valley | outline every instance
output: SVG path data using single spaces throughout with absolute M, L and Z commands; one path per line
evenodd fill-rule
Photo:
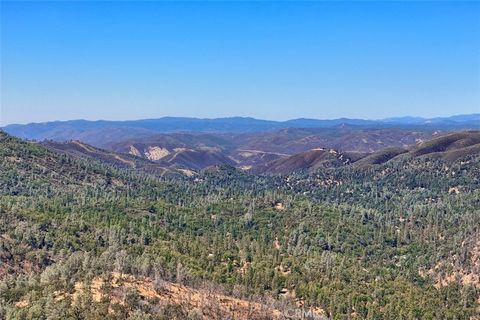
M 307 170 L 314 171 L 322 167 L 334 167 L 354 165 L 360 167 L 387 162 L 396 157 L 412 158 L 422 156 L 440 157 L 448 161 L 479 152 L 480 146 L 480 131 L 470 130 L 450 133 L 432 132 L 412 132 L 406 129 L 398 130 L 356 129 L 348 129 L 348 133 L 344 136 L 343 129 L 333 129 L 340 138 L 331 137 L 331 132 L 322 132 L 305 136 L 304 129 L 289 129 L 251 136 L 218 136 L 203 134 L 185 134 L 159 135 L 142 139 L 136 142 L 130 140 L 116 143 L 107 147 L 109 151 L 88 145 L 76 140 L 61 142 L 47 140 L 40 143 L 51 150 L 63 153 L 81 155 L 126 167 L 139 168 L 144 171 L 156 172 L 161 175 L 170 175 L 181 174 L 182 170 L 196 172 L 211 166 L 229 165 L 245 171 L 256 173 L 282 174 Z M 362 141 L 352 147 L 357 140 Z M 307 131 L 311 134 L 312 130 Z
M 0 320 L 480 320 L 480 41 L 480 1 L 156 1 L 44 1 L 0 0 Z
M 409 145 L 401 139 L 385 149 L 344 151 L 307 143 L 303 133 L 297 136 L 301 146 L 287 153 L 270 142 L 259 151 L 249 134 L 235 148 L 227 135 L 198 134 L 157 135 L 155 142 L 122 142 L 112 149 L 102 149 L 77 140 L 30 142 L 1 133 L 0 208 L 0 317 L 11 319 L 71 318 L 79 314 L 95 318 L 120 319 L 287 319 L 288 315 L 306 311 L 311 316 L 340 319 L 474 319 L 480 309 L 478 244 L 480 172 L 479 131 L 463 130 L 455 132 L 421 134 L 423 140 Z M 281 129 L 261 135 L 285 137 Z M 160 148 L 150 150 L 151 159 L 140 153 L 152 146 Z M 139 151 L 136 155 L 129 153 L 129 145 Z M 303 131 L 288 129 L 288 133 Z M 282 137 L 278 145 L 286 144 Z

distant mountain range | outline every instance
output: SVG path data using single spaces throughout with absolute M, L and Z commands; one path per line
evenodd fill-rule
M 480 128 L 480 112 L 479 114 L 459 115 L 448 117 L 427 118 L 411 117 L 388 118 L 381 120 L 370 120 L 342 118 L 329 120 L 311 119 L 296 119 L 285 121 L 262 120 L 246 117 L 239 117 L 208 119 L 177 117 L 165 117 L 157 119 L 152 119 L 121 121 L 109 121 L 101 120 L 97 121 L 79 120 L 46 122 L 42 123 L 18 124 L 8 125 L 2 128 L 6 132 L 15 136 L 26 139 L 41 140 L 48 139 L 60 141 L 72 139 L 80 140 L 99 145 L 95 138 L 122 140 L 135 137 L 147 136 L 159 133 L 190 132 L 219 133 L 243 133 L 262 132 L 287 128 L 330 128 L 343 125 L 377 127 L 419 126 L 446 129 L 471 129 Z
M 387 148 L 397 148 L 381 155 L 379 159 L 394 154 L 407 152 L 406 148 L 424 141 L 443 136 L 449 132 L 480 129 L 480 114 L 473 114 L 439 118 L 426 119 L 413 117 L 391 118 L 382 120 L 340 119 L 331 120 L 299 119 L 284 121 L 275 121 L 241 118 L 198 119 L 194 118 L 166 118 L 130 121 L 88 121 L 84 120 L 62 121 L 21 125 L 10 125 L 3 128 L 5 132 L 21 138 L 39 141 L 52 150 L 76 154 L 125 167 L 132 167 L 148 172 L 164 175 L 184 173 L 188 170 L 197 171 L 210 166 L 227 165 L 256 172 L 277 173 L 306 169 L 313 170 L 320 166 L 336 166 L 354 162 L 360 155 L 365 156 Z

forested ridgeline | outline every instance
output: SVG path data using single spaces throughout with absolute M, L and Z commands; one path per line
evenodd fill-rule
M 302 306 L 318 315 L 336 319 L 472 319 L 479 314 L 480 224 L 480 155 L 470 155 L 449 163 L 434 157 L 400 159 L 364 168 L 347 167 L 322 169 L 316 172 L 269 176 L 249 174 L 226 166 L 207 169 L 192 177 L 163 178 L 129 169 L 116 167 L 92 160 L 54 153 L 37 144 L 25 142 L 0 132 L 0 318 L 13 319 L 235 319 L 283 319 L 286 310 Z

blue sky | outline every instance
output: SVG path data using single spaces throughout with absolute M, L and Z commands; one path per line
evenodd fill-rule
M 132 119 L 171 116 L 218 117 L 227 116 L 250 116 L 267 119 L 356 117 L 363 118 L 379 118 L 404 115 L 433 116 L 480 112 L 480 2 L 431 2 L 122 2 L 104 1 L 26 2 L 1 2 L 1 124 L 73 119 Z

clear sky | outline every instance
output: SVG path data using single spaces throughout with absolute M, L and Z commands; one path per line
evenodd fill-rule
M 374 118 L 409 115 L 420 116 L 436 116 L 480 112 L 480 3 L 452 1 L 402 2 L 149 2 L 80 1 L 37 2 L 1 1 L 1 124 L 73 119 L 132 119 L 171 116 L 217 117 L 226 116 L 249 116 L 266 119 L 359 117 Z

